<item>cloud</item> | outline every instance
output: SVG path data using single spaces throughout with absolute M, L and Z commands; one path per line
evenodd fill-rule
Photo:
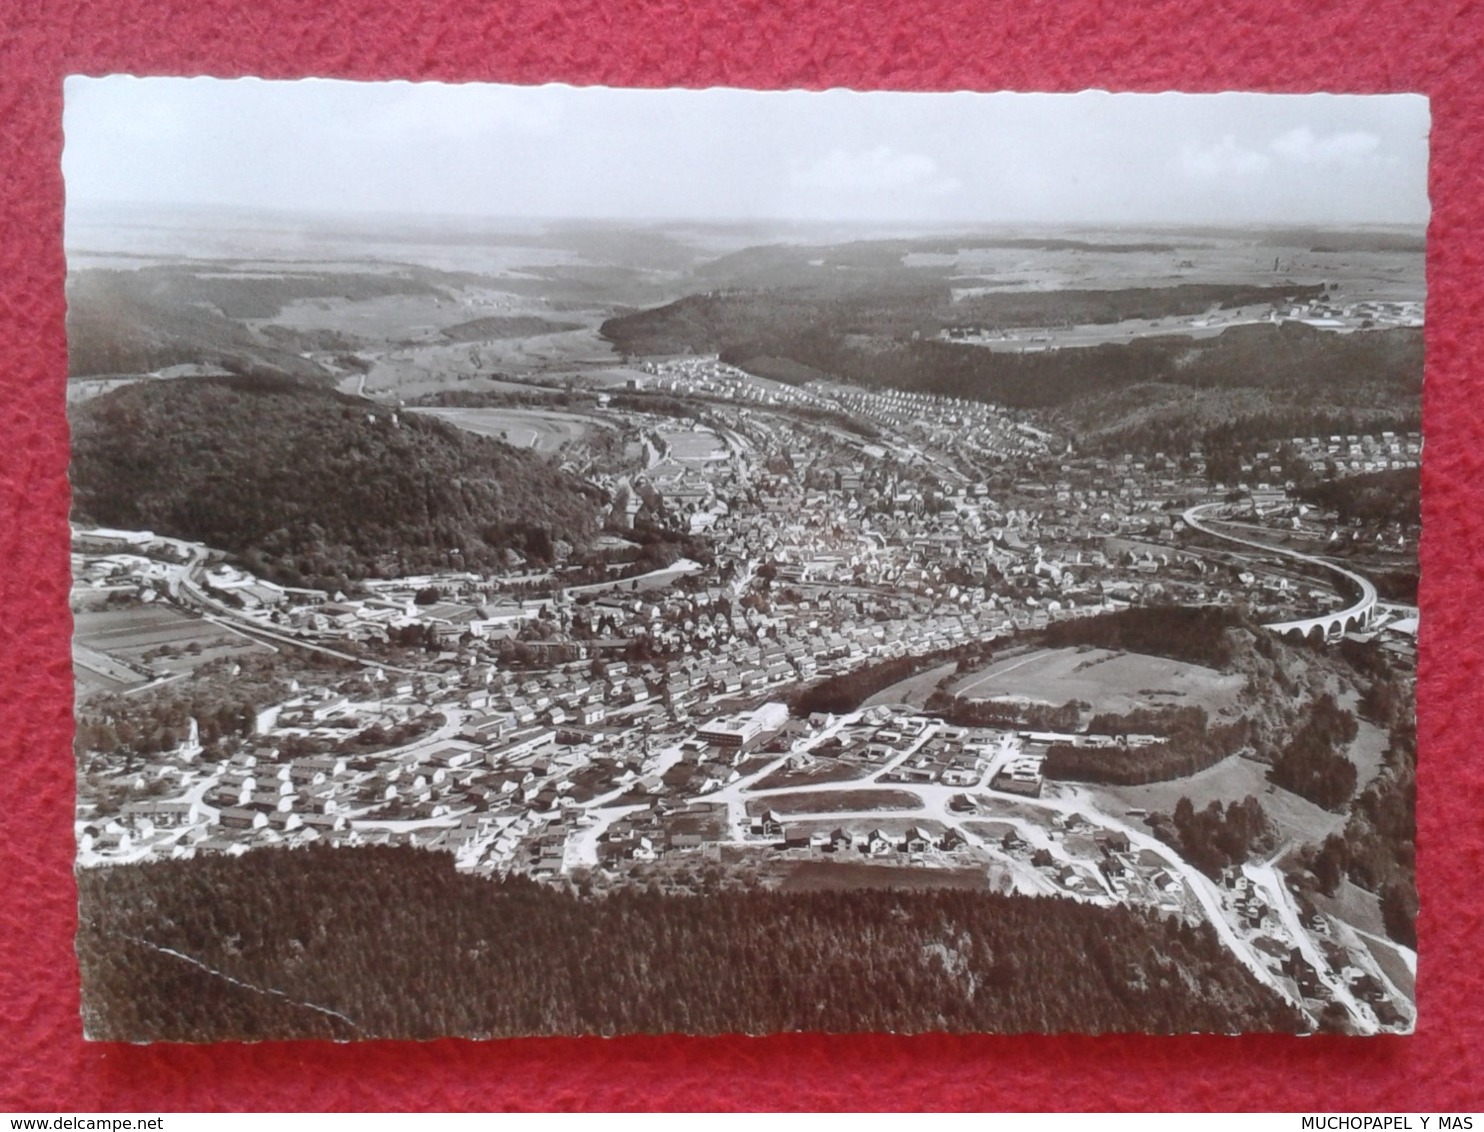
M 1181 166 L 1187 176 L 1206 181 L 1232 177 L 1254 177 L 1284 165 L 1317 168 L 1341 166 L 1350 167 L 1371 164 L 1379 158 L 1382 145 L 1379 135 L 1366 131 L 1341 131 L 1320 135 L 1308 126 L 1300 126 L 1284 132 L 1265 146 L 1251 147 L 1238 143 L 1232 135 L 1227 135 L 1214 145 L 1185 147 L 1181 155 Z
M 873 192 L 914 193 L 938 197 L 954 194 L 962 188 L 961 181 L 940 172 L 936 160 L 921 154 L 896 152 L 890 146 L 883 145 L 854 153 L 838 149 L 809 164 L 794 163 L 790 172 L 790 183 L 798 189 L 853 193 Z
M 1306 125 L 1284 133 L 1272 143 L 1271 150 L 1282 158 L 1303 164 L 1320 165 L 1355 165 L 1365 163 L 1377 155 L 1382 142 L 1376 134 L 1364 131 L 1348 131 L 1319 136 Z
M 1268 153 L 1240 146 L 1230 134 L 1213 146 L 1185 146 L 1181 156 L 1181 165 L 1186 175 L 1202 179 L 1213 179 L 1230 176 L 1248 176 L 1265 172 L 1272 165 L 1272 158 Z

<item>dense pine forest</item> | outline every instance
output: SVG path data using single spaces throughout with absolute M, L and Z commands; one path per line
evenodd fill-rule
M 1332 695 L 1326 692 L 1309 705 L 1300 725 L 1276 758 L 1268 775 L 1273 782 L 1329 810 L 1342 810 L 1355 791 L 1358 776 L 1357 767 L 1340 752 L 1356 738 L 1358 727 L 1354 714 L 1339 707 Z
M 1299 497 L 1326 509 L 1333 509 L 1344 522 L 1419 524 L 1421 520 L 1420 497 L 1420 474 L 1417 468 L 1402 468 L 1329 479 L 1307 485 L 1297 492 Z
M 728 284 L 726 289 L 688 296 L 665 306 L 612 318 L 603 324 L 601 333 L 626 354 L 659 355 L 687 352 L 719 352 L 735 360 L 781 352 L 770 347 L 783 340 L 791 357 L 810 329 L 909 338 L 914 331 L 927 335 L 946 327 L 977 326 L 994 329 L 1116 323 L 1120 321 L 1200 314 L 1215 308 L 1313 299 L 1323 295 L 1322 285 L 1189 284 L 1156 288 L 1036 290 L 953 296 L 951 279 L 927 270 L 902 271 L 900 261 L 904 248 L 862 242 L 830 250 L 775 246 L 747 249 L 715 261 L 697 274 Z M 824 250 L 823 263 L 810 264 Z
M 1052 623 L 1042 633 L 1041 639 L 1047 647 L 1088 646 L 1135 652 L 1221 669 L 1227 668 L 1233 660 L 1237 644 L 1227 630 L 1251 627 L 1240 611 L 1226 607 L 1169 605 L 1133 608 Z
M 457 873 L 447 855 L 411 849 L 318 847 L 84 870 L 79 875 L 85 1025 L 93 1039 L 202 1041 L 223 1039 L 478 1036 L 684 1031 L 698 1033 L 791 1031 L 1188 1032 L 1294 1031 L 1302 1020 L 1233 960 L 1211 931 L 1123 908 L 960 890 L 885 890 L 676 896 L 632 888 L 594 899 L 523 881 L 489 882 Z
M 537 455 L 455 429 L 434 418 L 391 410 L 282 378 L 234 377 L 139 382 L 80 404 L 72 411 L 74 517 L 78 520 L 187 538 L 240 555 L 254 571 L 291 585 L 313 580 L 339 589 L 357 578 L 451 568 L 504 568 L 513 553 L 543 563 L 559 555 L 559 543 L 581 547 L 598 528 L 599 494 Z

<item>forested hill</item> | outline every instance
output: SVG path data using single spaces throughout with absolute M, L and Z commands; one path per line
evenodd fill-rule
M 1336 510 L 1343 521 L 1380 522 L 1394 522 L 1415 525 L 1420 523 L 1420 474 L 1417 468 L 1402 468 L 1342 477 L 1309 486 L 1298 492 L 1299 497 L 1320 506 Z
M 795 892 L 732 891 L 679 897 L 633 888 L 590 899 L 523 881 L 491 882 L 456 872 L 448 855 L 412 849 L 315 847 L 81 870 L 79 947 L 87 1034 L 106 1041 L 611 1034 L 624 1032 L 761 1033 L 784 1031 L 1187 1032 L 1293 1031 L 1301 1020 L 1232 958 L 1207 925 L 1196 928 L 1122 908 L 961 890 Z
M 1339 334 L 1294 322 L 1232 326 L 1216 336 L 1197 338 L 1174 334 L 1119 343 L 1027 353 L 1001 352 L 937 338 L 947 316 L 934 293 L 815 296 L 779 292 L 717 292 L 688 298 L 665 307 L 608 320 L 601 332 L 625 353 L 716 352 L 726 361 L 784 381 L 791 373 L 812 374 L 884 388 L 963 397 L 1046 413 L 1057 430 L 1072 433 L 1084 448 L 1105 438 L 1118 449 L 1179 450 L 1214 429 L 1243 427 L 1247 422 L 1281 421 L 1279 436 L 1331 432 L 1336 422 L 1402 430 L 1417 426 L 1423 366 L 1421 329 L 1391 329 Z M 1021 317 L 1047 326 L 1119 316 L 1148 317 L 1219 305 L 1219 295 L 1167 288 L 1130 292 L 1057 292 L 1015 297 L 1017 319 L 980 319 L 988 325 L 1016 325 Z M 970 312 L 953 308 L 954 319 L 965 319 Z
M 772 351 L 781 342 L 793 350 L 818 350 L 821 339 L 866 336 L 884 339 L 930 338 L 946 327 L 976 325 L 1002 328 L 1051 327 L 1197 314 L 1249 304 L 1302 301 L 1323 296 L 1323 285 L 1291 283 L 1269 286 L 1242 284 L 1194 284 L 1090 290 L 1013 291 L 954 298 L 952 274 L 903 269 L 886 260 L 857 259 L 879 253 L 873 244 L 831 250 L 833 258 L 808 263 L 808 250 L 772 247 L 751 249 L 715 262 L 707 271 L 726 286 L 686 297 L 666 305 L 609 318 L 600 332 L 625 353 L 659 355 L 687 352 L 715 352 L 741 358 Z M 736 272 L 720 272 L 721 263 L 739 268 Z
M 71 410 L 73 509 L 76 521 L 194 539 L 244 557 L 249 566 L 281 582 L 346 583 L 359 577 L 411 573 L 437 568 L 483 568 L 504 565 L 511 550 L 537 562 L 551 560 L 561 540 L 580 548 L 598 528 L 599 493 L 533 453 L 463 432 L 433 417 L 407 413 L 398 418 L 382 407 L 282 378 L 236 377 L 139 382 L 76 405 Z
M 141 373 L 180 364 L 207 364 L 237 371 L 245 366 L 303 377 L 326 377 L 325 369 L 299 355 L 302 349 L 343 345 L 337 340 L 315 343 L 300 341 L 292 332 L 280 332 L 278 341 L 201 300 L 211 293 L 190 295 L 184 287 L 195 276 L 155 268 L 149 271 L 86 270 L 69 276 L 67 326 L 69 375 L 74 376 Z

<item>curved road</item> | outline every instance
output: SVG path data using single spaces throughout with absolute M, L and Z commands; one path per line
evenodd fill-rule
M 1361 589 L 1361 597 L 1355 604 L 1343 610 L 1314 617 L 1274 623 L 1266 626 L 1277 631 L 1332 619 L 1365 618 L 1378 602 L 1378 593 L 1373 583 L 1363 576 L 1322 558 L 1256 541 L 1206 526 L 1200 520 L 1204 514 L 1226 505 L 1221 503 L 1206 503 L 1187 508 L 1182 517 L 1191 529 L 1218 538 L 1327 569 L 1348 579 Z

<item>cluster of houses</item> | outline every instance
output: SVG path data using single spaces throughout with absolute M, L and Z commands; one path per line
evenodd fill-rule
M 795 405 L 822 408 L 829 407 L 828 401 L 805 388 L 777 383 L 763 384 L 745 371 L 720 361 L 716 355 L 696 355 L 644 362 L 641 366 L 643 387 L 671 393 L 729 400 L 744 405 L 753 404 L 764 407 Z
M 1421 432 L 1401 433 L 1383 431 L 1378 434 L 1355 434 L 1292 438 L 1290 444 L 1299 457 L 1305 461 L 1315 474 L 1325 474 L 1332 469 L 1340 474 L 1357 474 L 1404 468 L 1415 468 L 1420 465 L 1423 443 Z M 1260 468 L 1267 453 L 1258 452 L 1255 465 Z
M 1040 871 L 1061 892 L 1085 898 L 1140 903 L 1172 912 L 1184 911 L 1184 883 L 1170 870 L 1168 860 L 1153 850 L 1133 847 L 1125 833 L 1097 825 L 1078 813 L 1054 815 L 1042 833 L 1041 844 L 1032 844 L 1022 830 L 1009 822 L 989 821 L 978 827 L 1006 854 Z
M 850 387 L 830 387 L 832 399 L 858 417 L 862 417 L 919 446 L 923 450 L 950 450 L 967 441 L 976 455 L 1005 459 L 1022 459 L 1047 453 L 1051 435 L 1015 418 L 1010 412 L 993 404 L 961 398 L 897 390 L 866 391 Z
M 1424 303 L 1420 301 L 1363 300 L 1354 302 L 1340 302 L 1329 298 L 1311 300 L 1305 304 L 1290 305 L 1274 313 L 1273 321 L 1296 320 L 1321 329 L 1344 330 L 1357 330 L 1404 327 L 1419 328 L 1424 325 Z
M 910 823 L 898 832 L 876 824 L 864 830 L 843 826 L 820 828 L 814 823 L 791 822 L 774 810 L 766 808 L 749 823 L 750 835 L 788 851 L 829 854 L 855 853 L 869 857 L 919 856 L 934 850 L 950 853 L 967 848 L 968 842 L 962 832 L 955 827 L 943 828 L 935 823 Z
M 702 804 L 680 804 L 661 803 L 629 814 L 610 823 L 599 837 L 597 844 L 597 862 L 604 867 L 620 868 L 627 862 L 655 862 L 668 854 L 701 849 L 726 837 L 725 813 L 718 807 Z
M 1218 603 L 1242 596 L 1285 614 L 1334 595 L 1274 574 L 1239 579 L 1180 549 L 1178 509 L 1202 491 L 1199 458 L 1062 458 L 1055 475 L 1025 483 L 1004 459 L 1004 480 L 970 481 L 932 462 L 885 462 L 870 441 L 812 424 L 721 405 L 717 410 L 753 448 L 749 458 L 674 462 L 674 478 L 650 485 L 706 528 L 716 566 L 665 589 L 637 593 L 624 586 L 531 599 L 501 579 L 457 574 L 369 582 L 357 597 L 287 589 L 223 565 L 208 571 L 203 588 L 239 616 L 267 629 L 373 653 L 390 637 L 416 629 L 441 650 L 433 665 L 502 664 L 517 645 L 531 670 L 553 670 L 569 661 L 628 654 L 638 642 L 654 663 L 641 667 L 619 687 L 554 703 L 543 723 L 591 727 L 605 708 L 656 700 L 673 711 L 693 711 L 707 699 L 780 689 L 874 659 L 923 652 L 1155 599 Z M 932 429 L 957 442 L 1043 451 L 1045 442 L 993 406 L 920 394 L 832 389 L 828 393 L 782 388 L 778 396 L 841 406 L 930 445 Z M 694 358 L 654 364 L 675 380 L 756 387 L 714 359 Z M 138 555 L 137 581 L 149 592 L 161 592 L 160 564 Z M 1382 435 L 1374 443 L 1408 458 L 1421 438 Z M 116 573 L 126 563 L 99 561 L 82 569 Z M 1333 438 L 1366 451 L 1373 438 Z M 1145 540 L 1142 550 L 1112 550 L 1131 540 Z

